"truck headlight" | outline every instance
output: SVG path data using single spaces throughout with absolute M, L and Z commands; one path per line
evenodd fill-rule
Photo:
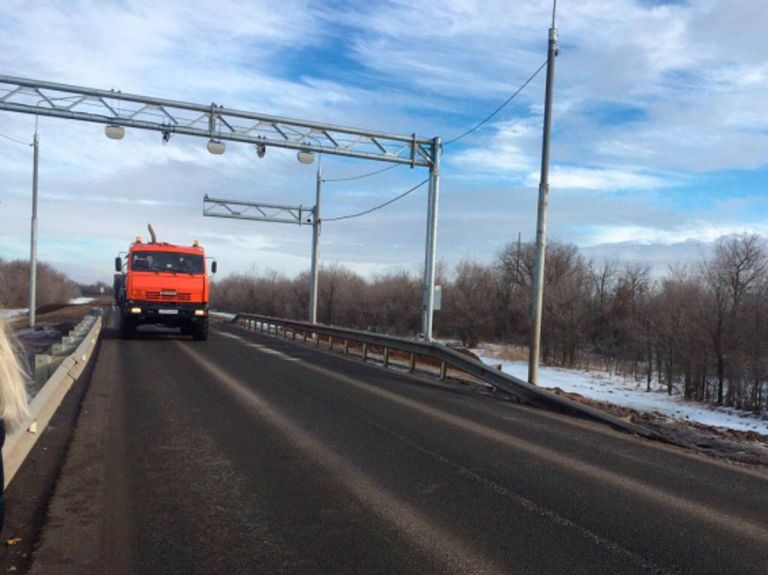
M 203 309 L 196 309 L 194 313 L 195 316 L 204 316 L 206 315 L 206 311 Z
M 130 313 L 133 314 L 140 314 L 142 311 L 143 310 L 139 307 L 133 307 L 130 309 Z

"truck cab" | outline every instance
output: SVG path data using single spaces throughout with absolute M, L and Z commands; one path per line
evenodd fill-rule
M 208 320 L 209 282 L 204 249 L 195 241 L 190 247 L 154 241 L 145 244 L 138 238 L 130 246 L 124 261 L 119 255 L 115 261 L 115 287 L 116 299 L 120 312 L 120 331 L 123 338 L 132 338 L 141 324 L 151 324 L 179 328 L 182 334 L 191 335 L 194 340 L 206 340 L 208 333 Z M 214 273 L 216 266 L 215 260 L 211 265 Z

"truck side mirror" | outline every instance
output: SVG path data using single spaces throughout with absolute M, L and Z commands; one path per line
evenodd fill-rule
M 217 271 L 217 262 L 214 260 L 211 265 L 211 270 L 214 275 Z
M 122 261 L 120 257 L 119 256 L 115 258 L 115 271 L 117 272 L 121 272 L 122 270 Z

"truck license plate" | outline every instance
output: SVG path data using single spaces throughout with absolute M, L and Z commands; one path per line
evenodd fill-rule
M 178 314 L 178 310 L 176 309 L 160 309 L 157 313 L 164 315 L 176 315 Z

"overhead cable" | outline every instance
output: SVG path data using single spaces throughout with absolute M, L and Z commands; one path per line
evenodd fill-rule
M 541 71 L 547 64 L 546 60 L 514 93 L 498 107 L 493 112 L 480 122 L 465 132 L 458 136 L 443 143 L 443 145 L 448 145 L 458 141 L 477 130 L 489 121 L 504 108 L 519 94 L 524 90 L 527 86 Z
M 537 69 L 517 90 L 489 115 L 480 122 L 460 135 L 450 140 L 446 141 L 443 145 L 451 144 L 460 140 L 477 130 L 489 121 L 502 110 L 533 81 L 533 80 L 545 67 L 548 61 L 544 61 Z M 393 165 L 371 172 L 345 178 L 323 179 L 323 182 L 330 183 L 344 182 L 357 180 L 379 174 L 403 165 L 404 164 L 393 164 Z
M 366 215 L 383 208 L 405 197 L 428 182 L 430 178 L 426 178 L 421 182 L 400 195 L 372 208 L 358 213 L 342 216 L 331 218 L 323 218 L 322 222 L 329 222 L 350 219 Z
M 381 173 L 385 172 L 392 169 L 400 166 L 405 164 L 394 164 L 372 172 L 344 178 L 323 179 L 323 182 L 330 183 L 344 182 L 357 180 L 361 179 Z
M 26 146 L 32 146 L 33 144 L 28 142 L 24 142 L 11 137 L 4 134 L 0 133 L 0 137 L 15 143 Z

